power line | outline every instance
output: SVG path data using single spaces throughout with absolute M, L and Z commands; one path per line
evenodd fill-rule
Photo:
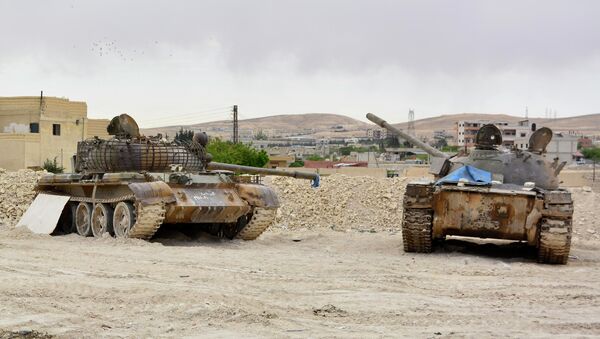
M 232 112 L 229 110 L 221 109 L 210 112 L 207 111 L 190 114 L 169 116 L 164 117 L 145 120 L 141 121 L 141 124 L 146 128 L 153 128 L 146 126 L 150 125 L 158 127 L 164 127 L 164 125 L 171 126 L 181 124 L 190 124 L 201 123 L 206 122 L 207 119 L 227 120 L 228 115 Z
M 228 117 L 231 111 L 223 111 L 221 112 L 217 112 L 206 114 L 199 114 L 195 116 L 184 117 L 180 117 L 176 116 L 165 118 L 150 120 L 144 120 L 143 123 L 148 124 L 164 123 L 168 123 L 180 121 L 185 121 L 187 122 L 192 121 L 196 121 L 208 118 L 221 118 L 225 121 Z
M 229 106 L 225 107 L 211 110 L 207 110 L 199 111 L 193 113 L 179 114 L 173 115 L 154 118 L 149 119 L 145 119 L 147 122 L 159 120 L 172 119 L 175 117 L 193 117 L 205 115 L 207 114 L 218 113 L 230 112 L 232 106 Z

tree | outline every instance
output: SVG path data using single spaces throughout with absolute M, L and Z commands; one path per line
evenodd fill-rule
M 384 140 L 384 146 L 390 148 L 398 148 L 400 147 L 400 143 L 398 139 L 398 138 L 391 136 L 393 137 L 389 137 Z
M 351 154 L 351 152 L 355 152 L 362 153 L 369 151 L 366 148 L 362 147 L 358 147 L 351 145 L 350 146 L 346 146 L 342 147 L 339 148 L 340 154 L 344 156 L 347 156 Z
M 256 135 L 255 138 L 257 140 L 267 140 L 268 138 L 266 134 L 264 133 L 262 129 L 260 129 Z
M 297 160 L 295 161 L 291 163 L 290 163 L 289 167 L 303 167 L 304 165 L 304 161 L 300 160 Z
M 439 148 L 437 149 L 442 149 L 444 147 L 448 146 L 447 141 L 445 138 L 438 138 L 434 140 L 436 141 L 435 142 L 434 147 Z
M 451 152 L 455 153 L 459 151 L 459 146 L 445 146 L 441 148 L 442 153 L 443 152 Z
M 313 155 L 309 155 L 306 159 L 312 161 L 320 161 L 324 160 L 324 158 L 318 155 L 314 154 Z
M 250 146 L 242 143 L 234 143 L 230 141 L 224 141 L 218 138 L 215 138 L 210 141 L 207 146 L 207 151 L 212 154 L 214 161 L 232 164 L 259 167 L 263 167 L 268 163 L 269 159 L 268 154 L 263 150 L 258 151 Z
M 598 147 L 594 147 L 590 148 L 585 148 L 581 150 L 581 152 L 585 158 L 594 160 L 595 161 L 600 161 L 600 148 Z
M 178 132 L 177 131 L 174 139 L 175 141 L 186 142 L 191 142 L 193 137 L 194 133 L 192 130 L 188 130 L 181 127 L 179 131 Z
M 59 174 L 64 172 L 64 167 L 58 165 L 57 162 L 57 158 L 56 156 L 53 160 L 47 159 L 45 161 L 42 167 L 47 171 L 51 173 Z

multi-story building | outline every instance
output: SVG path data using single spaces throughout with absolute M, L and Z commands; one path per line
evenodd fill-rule
M 72 171 L 71 158 L 76 153 L 77 142 L 95 136 L 104 138 L 108 137 L 106 129 L 110 120 L 104 119 L 87 119 L 87 106 L 86 102 L 71 101 L 65 98 L 48 97 L 40 96 L 8 97 L 0 97 L 0 149 L 4 150 L 0 161 L 0 167 L 11 170 L 41 167 L 46 160 L 56 159 L 58 164 L 68 171 Z
M 530 124 L 529 120 L 522 120 L 515 124 L 510 123 L 506 121 L 476 120 L 471 121 L 457 121 L 457 146 L 470 148 L 475 146 L 475 138 L 478 131 L 481 127 L 487 124 L 495 124 L 502 132 L 503 145 L 506 147 L 515 147 L 521 149 L 527 149 L 530 135 L 535 128 L 536 128 L 535 123 Z
M 373 128 L 369 128 L 368 130 L 367 128 L 366 134 L 368 138 L 374 139 L 378 140 L 383 138 L 382 137 L 384 133 L 382 130 L 383 129 Z

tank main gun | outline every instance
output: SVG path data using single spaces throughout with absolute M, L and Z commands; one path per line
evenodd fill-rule
M 301 179 L 311 180 L 313 187 L 319 187 L 320 178 L 319 174 L 315 173 L 304 172 L 294 171 L 289 171 L 266 168 L 262 168 L 249 166 L 237 165 L 224 163 L 214 162 L 209 162 L 207 165 L 207 169 L 212 170 L 225 170 L 240 173 L 255 174 L 270 175 L 290 177 Z
M 371 113 L 368 113 L 366 116 L 369 120 L 381 127 L 384 128 L 408 141 L 429 154 L 434 157 L 447 159 L 450 157 L 448 155 L 412 136 L 394 127 L 388 123 L 386 121 Z

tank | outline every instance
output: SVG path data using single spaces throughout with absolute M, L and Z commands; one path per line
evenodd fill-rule
M 546 157 L 546 148 L 552 137 L 552 131 L 547 128 L 540 128 L 532 133 L 527 150 L 502 148 L 502 132 L 494 125 L 482 125 L 475 138 L 475 148 L 467 155 L 447 155 L 416 138 L 401 131 L 370 112 L 368 119 L 418 147 L 430 155 L 430 171 L 435 180 L 418 180 L 407 184 L 403 204 L 404 212 L 402 226 L 404 248 L 405 252 L 432 252 L 436 243 L 445 240 L 446 236 L 459 236 L 513 240 L 524 242 L 537 249 L 537 262 L 552 264 L 566 264 L 569 256 L 572 231 L 573 202 L 569 192 L 559 187 L 558 174 L 566 164 Z M 483 170 L 483 174 L 491 174 L 491 180 L 480 183 L 462 179 L 456 180 L 460 169 L 464 172 Z
M 75 232 L 82 236 L 133 238 L 150 239 L 163 224 L 194 225 L 211 234 L 224 238 L 250 240 L 255 239 L 274 223 L 279 203 L 278 197 L 272 189 L 261 184 L 257 174 L 280 175 L 312 180 L 314 186 L 318 185 L 319 174 L 241 166 L 212 162 L 210 154 L 205 151 L 208 139 L 205 133 L 196 133 L 190 142 L 167 141 L 159 137 L 145 137 L 140 135 L 137 125 L 131 117 L 122 115 L 113 119 L 107 129 L 113 138 L 106 140 L 95 138 L 79 142 L 74 160 L 75 174 L 49 174 L 42 177 L 37 184 L 38 197 L 64 198 L 63 209 L 57 224 L 64 233 Z M 57 212 L 57 211 L 28 211 L 29 215 Z

